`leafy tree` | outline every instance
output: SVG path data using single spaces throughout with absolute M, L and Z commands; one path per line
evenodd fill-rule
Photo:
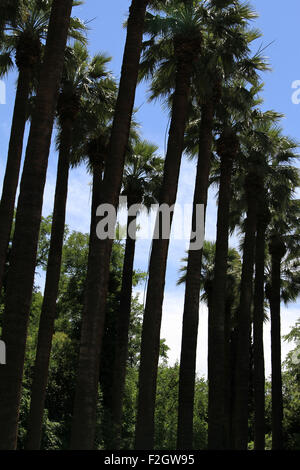
M 163 50 L 166 48 L 173 53 L 176 61 L 175 70 L 175 82 L 173 95 L 170 127 L 168 143 L 164 169 L 164 176 L 159 199 L 159 206 L 166 204 L 170 209 L 175 204 L 178 184 L 180 166 L 184 143 L 184 135 L 187 117 L 193 65 L 200 55 L 202 38 L 201 28 L 202 24 L 202 8 L 198 1 L 191 2 L 169 2 L 162 8 L 163 14 L 150 17 L 146 24 L 147 31 L 150 35 L 149 50 L 153 47 L 157 51 L 159 43 Z M 138 412 L 136 430 L 136 449 L 149 449 L 153 448 L 156 379 L 159 353 L 159 342 L 166 266 L 169 243 L 169 239 L 163 239 L 160 232 L 160 237 L 153 240 L 149 270 L 149 277 L 143 326 L 139 380 Z M 155 62 L 148 69 L 148 73 L 158 72 L 164 65 L 165 57 L 159 54 Z M 161 225 L 162 216 L 159 211 L 156 223 Z

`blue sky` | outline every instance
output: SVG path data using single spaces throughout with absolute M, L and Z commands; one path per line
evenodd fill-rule
M 292 84 L 296 79 L 300 80 L 300 72 L 297 31 L 300 14 L 300 0 L 288 0 L 284 3 L 270 0 L 253 0 L 251 3 L 260 16 L 255 25 L 263 32 L 263 36 L 254 47 L 268 46 L 265 52 L 269 59 L 273 71 L 265 74 L 263 78 L 265 85 L 263 96 L 265 101 L 264 108 L 276 110 L 285 114 L 285 118 L 282 123 L 285 133 L 300 141 L 300 105 L 292 104 Z M 114 75 L 119 78 L 126 32 L 122 26 L 128 11 L 130 0 L 115 0 L 108 2 L 101 2 L 97 0 L 86 0 L 85 4 L 74 9 L 74 14 L 89 22 L 89 48 L 91 55 L 100 52 L 105 52 L 112 57 L 110 67 Z M 184 241 L 173 240 L 170 246 L 163 317 L 162 333 L 171 348 L 170 355 L 171 363 L 179 358 L 184 288 L 176 286 L 180 264 L 186 245 Z M 67 222 L 71 229 L 87 232 L 89 228 L 90 178 L 83 167 L 71 172 L 67 214 Z M 162 154 L 164 153 L 166 129 L 168 120 L 159 103 L 151 104 L 147 103 L 147 88 L 145 84 L 138 86 L 135 105 L 139 109 L 137 118 L 141 125 L 143 136 L 158 145 Z M 0 188 L 3 179 L 14 99 L 16 74 L 12 73 L 4 79 L 6 86 L 6 105 L 0 105 Z M 192 201 L 195 163 L 183 159 L 178 196 L 178 202 L 189 205 Z M 43 210 L 45 216 L 52 212 L 56 172 L 57 156 L 52 145 L 49 163 Z M 197 369 L 200 374 L 206 374 L 207 322 L 207 308 L 202 305 L 200 311 L 199 343 Z M 137 244 L 136 261 L 135 265 L 137 269 L 147 270 L 150 242 L 140 240 Z M 283 309 L 282 322 L 282 329 L 285 334 L 300 315 L 300 304 Z M 209 204 L 206 235 L 210 240 L 215 238 L 216 200 L 211 191 Z M 269 325 L 267 325 L 265 335 L 267 371 L 270 371 Z M 283 349 L 284 355 L 289 348 L 285 343 Z

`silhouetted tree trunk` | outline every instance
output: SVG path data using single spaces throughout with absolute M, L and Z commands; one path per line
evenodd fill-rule
M 21 162 L 25 127 L 27 118 L 27 107 L 30 88 L 31 76 L 31 67 L 20 67 L 13 117 L 8 153 L 6 168 L 3 184 L 2 194 L 0 206 L 0 293 L 1 291 L 3 278 L 8 246 L 12 228 L 15 204 L 16 193 L 18 184 Z
M 56 305 L 58 293 L 60 276 L 64 235 L 66 207 L 68 190 L 69 164 L 72 141 L 72 131 L 73 125 L 71 120 L 68 120 L 63 123 L 57 174 L 55 197 L 50 244 L 43 303 L 40 318 L 36 356 L 34 370 L 34 375 L 31 392 L 31 400 L 28 424 L 28 430 L 26 446 L 27 450 L 39 450 L 42 436 L 42 428 L 44 407 L 48 377 L 48 373 L 56 313 Z
M 152 449 L 154 444 L 154 418 L 157 374 L 160 344 L 160 333 L 166 269 L 169 244 L 169 236 L 163 239 L 161 230 L 162 224 L 166 225 L 166 220 L 162 220 L 162 213 L 158 212 L 156 223 L 156 228 L 159 236 L 153 240 L 149 271 L 149 278 L 142 333 L 140 370 L 139 375 L 139 388 L 138 405 L 135 440 L 135 446 L 136 450 Z M 175 44 L 175 52 L 178 61 L 173 99 L 172 112 L 167 151 L 164 169 L 164 176 L 159 201 L 160 207 L 163 203 L 170 208 L 175 204 L 177 192 L 180 167 L 184 141 L 184 134 L 187 116 L 189 99 L 193 57 L 196 51 L 200 50 L 196 43 L 193 49 L 189 42 L 184 43 L 181 37 Z M 173 214 L 173 210 L 170 215 L 170 224 L 167 220 L 167 230 L 171 229 Z
M 113 440 L 113 449 L 119 449 L 121 444 L 122 416 L 123 398 L 124 394 L 126 371 L 126 366 L 128 354 L 128 338 L 130 322 L 133 275 L 134 260 L 136 237 L 136 216 L 128 215 L 127 226 L 127 237 L 125 250 L 120 303 L 120 308 L 117 323 L 117 331 L 115 357 L 113 376 L 112 393 L 112 408 L 113 430 L 114 439 Z M 131 233 L 128 233 L 129 225 L 131 228 Z
M 238 342 L 238 336 L 237 325 L 231 330 L 230 341 L 230 378 L 229 376 L 230 384 L 230 400 L 229 404 L 230 414 L 228 422 L 229 432 L 227 443 L 227 448 L 233 451 L 234 447 L 234 408 L 236 393 L 236 388 L 235 384 L 236 376 L 237 354 Z
M 183 322 L 179 384 L 178 413 L 177 449 L 193 449 L 193 418 L 197 343 L 199 316 L 200 286 L 201 288 L 201 269 L 203 249 L 193 249 L 189 250 L 187 268 Z M 199 152 L 193 205 L 192 228 L 192 232 L 191 243 L 195 243 L 195 232 L 199 236 L 199 209 L 198 205 L 204 205 L 204 210 L 206 211 L 209 177 L 211 162 L 212 140 L 213 116 L 213 107 L 211 102 L 202 107 L 202 119 L 199 137 Z
M 64 59 L 64 55 L 72 6 L 72 0 L 59 1 L 55 0 L 53 2 L 46 47 L 37 94 L 36 107 L 32 120 L 21 184 L 12 249 L 10 267 L 7 284 L 6 305 L 4 309 L 2 339 L 6 342 L 7 352 L 7 365 L 0 368 L 0 449 L 12 449 L 16 448 L 19 410 L 27 331 L 36 261 L 36 257 L 43 199 L 43 195 L 54 116 Z
M 224 359 L 225 363 L 224 368 L 224 377 L 225 375 L 224 384 L 224 426 L 225 432 L 224 449 L 230 449 L 231 444 L 230 440 L 232 407 L 231 408 L 232 392 L 232 372 L 233 368 L 232 359 L 232 332 L 233 322 L 232 318 L 233 308 L 233 298 L 228 291 L 227 293 L 228 297 L 226 301 L 225 310 L 225 352 Z
M 92 449 L 94 444 L 96 413 L 101 345 L 104 324 L 110 259 L 112 240 L 99 240 L 94 230 L 91 235 L 94 244 L 90 246 L 93 250 L 89 257 L 86 297 L 82 325 L 78 377 L 75 397 L 71 444 L 71 449 Z M 127 28 L 127 36 L 115 115 L 111 134 L 110 145 L 103 184 L 103 190 L 100 203 L 111 204 L 116 209 L 121 187 L 125 158 L 125 152 L 128 141 L 138 75 L 146 9 L 148 0 L 132 0 Z
M 271 320 L 271 351 L 272 373 L 272 450 L 281 450 L 283 447 L 283 432 L 282 428 L 283 414 L 282 380 L 281 359 L 281 324 L 280 313 L 281 291 L 281 263 L 286 251 L 285 245 L 279 235 L 274 235 L 269 245 L 269 251 L 271 255 L 271 283 L 269 297 Z
M 264 355 L 263 334 L 264 312 L 264 301 L 265 297 L 264 292 L 265 251 L 265 240 L 266 230 L 268 223 L 268 215 L 267 210 L 264 210 L 265 205 L 264 201 L 260 201 L 261 206 L 259 208 L 257 227 L 255 263 L 255 282 L 254 297 L 253 330 L 254 369 L 254 438 L 255 450 L 264 450 L 265 446 L 265 378 Z
M 231 194 L 231 180 L 233 163 L 238 147 L 238 141 L 234 133 L 228 128 L 221 136 L 217 145 L 217 151 L 221 158 L 221 169 L 218 206 L 217 231 L 215 263 L 212 302 L 212 308 L 209 316 L 208 329 L 208 370 L 209 392 L 208 423 L 208 449 L 224 449 L 225 445 L 225 312 L 227 271 L 228 249 L 229 227 L 229 217 Z
M 248 419 L 250 362 L 250 344 L 251 312 L 253 293 L 253 277 L 257 215 L 257 201 L 256 197 L 257 193 L 257 175 L 250 173 L 246 178 L 245 187 L 248 209 L 245 224 L 245 236 L 243 250 L 243 262 L 241 284 L 241 289 L 240 304 L 238 312 L 238 336 L 237 355 L 235 385 L 234 424 L 234 441 L 236 450 L 247 450 L 248 444 Z

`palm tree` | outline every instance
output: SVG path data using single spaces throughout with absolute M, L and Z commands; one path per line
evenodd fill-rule
M 264 299 L 265 301 L 264 288 L 265 257 L 266 245 L 265 240 L 267 227 L 270 220 L 269 212 L 268 208 L 266 191 L 262 190 L 258 195 L 259 200 L 259 204 L 257 216 L 257 230 L 255 246 L 255 280 L 253 302 L 253 362 L 254 384 L 254 442 L 256 450 L 265 450 L 265 377 L 264 356 L 263 333 L 263 327 L 265 315 L 264 308 Z
M 164 9 L 167 16 L 158 16 L 151 18 L 147 24 L 152 37 L 152 42 L 165 42 L 166 46 L 173 52 L 176 61 L 175 70 L 175 85 L 172 100 L 171 120 L 166 158 L 165 159 L 164 176 L 159 199 L 160 206 L 166 204 L 170 209 L 175 204 L 176 198 L 180 166 L 184 143 L 184 137 L 191 87 L 191 80 L 194 63 L 200 54 L 202 38 L 201 29 L 202 9 L 198 1 L 184 3 L 178 2 L 167 4 Z M 141 350 L 141 359 L 139 377 L 139 392 L 135 444 L 135 449 L 149 449 L 153 448 L 154 430 L 154 413 L 157 369 L 159 356 L 160 332 L 165 275 L 169 243 L 169 239 L 162 239 L 161 230 L 159 238 L 153 240 L 149 271 L 149 278 L 143 324 Z M 159 75 L 159 67 L 164 68 L 164 58 L 160 57 L 156 67 Z M 162 215 L 159 211 L 156 222 L 158 228 L 162 222 Z M 171 212 L 169 232 L 172 221 L 172 210 Z
M 63 68 L 64 56 L 73 1 L 69 0 L 62 2 L 58 0 L 53 0 L 44 59 L 37 92 L 36 105 L 32 121 L 26 154 L 21 184 L 11 256 L 11 261 L 7 284 L 6 303 L 3 318 L 2 337 L 7 346 L 7 366 L 0 369 L 0 419 L 2 423 L 0 433 L 0 449 L 12 449 L 16 448 L 19 409 L 27 330 L 35 269 L 35 265 L 44 189 L 50 143 L 59 85 Z
M 274 148 L 278 152 L 280 141 L 280 129 L 271 127 L 279 116 L 272 112 L 268 112 L 261 115 L 256 112 L 256 119 L 258 123 L 250 133 L 254 139 L 250 137 L 249 146 L 248 172 L 245 182 L 245 189 L 247 209 L 247 217 L 245 223 L 244 255 L 240 306 L 238 312 L 238 343 L 235 385 L 236 389 L 234 420 L 235 428 L 234 433 L 235 445 L 237 449 L 246 449 L 248 442 L 248 414 L 249 394 L 251 318 L 253 287 L 253 270 L 255 243 L 255 234 L 257 230 L 258 209 L 264 210 L 264 177 L 269 174 L 268 164 L 274 153 Z M 260 408 L 256 408 L 256 423 L 258 427 L 262 427 L 264 419 L 263 405 L 264 401 L 263 370 L 263 356 L 262 333 L 263 311 L 264 307 L 262 295 L 263 285 L 263 266 L 259 266 L 265 257 L 261 258 L 258 264 L 261 276 L 259 290 L 258 296 L 255 300 L 255 314 L 259 325 L 255 324 L 256 335 L 255 342 L 255 402 Z M 280 158 L 278 155 L 277 160 L 288 161 L 291 155 L 284 151 L 281 144 Z M 260 440 L 265 439 L 260 429 Z M 259 252 L 263 255 L 263 247 L 259 247 Z M 275 172 L 271 172 L 273 179 Z
M 24 133 L 26 121 L 28 117 L 27 107 L 29 95 L 34 77 L 37 73 L 37 67 L 40 63 L 42 47 L 42 40 L 46 37 L 50 11 L 49 5 L 45 6 L 38 5 L 36 0 L 33 0 L 29 2 L 21 1 L 17 11 L 17 14 L 11 26 L 6 27 L 6 34 L 2 42 L 1 47 L 2 51 L 1 56 L 2 73 L 6 73 L 13 65 L 12 55 L 15 54 L 15 62 L 19 73 L 8 153 L 6 169 L 3 185 L 0 209 L 0 289 L 1 291 L 3 274 L 14 211 L 15 199 L 19 176 L 23 144 Z
M 278 450 L 283 448 L 283 432 L 282 428 L 283 414 L 282 385 L 281 348 L 281 298 L 286 301 L 288 290 L 283 289 L 286 283 L 285 276 L 289 269 L 285 271 L 283 267 L 290 265 L 289 261 L 299 254 L 298 250 L 299 240 L 298 218 L 299 214 L 299 201 L 294 199 L 295 188 L 299 186 L 299 174 L 297 169 L 285 164 L 289 159 L 296 157 L 295 150 L 297 145 L 287 138 L 282 138 L 278 150 L 273 167 L 273 171 L 278 176 L 270 182 L 271 190 L 271 210 L 272 218 L 269 236 L 269 251 L 271 258 L 271 268 L 270 279 L 266 286 L 266 294 L 270 305 L 271 327 L 271 351 L 272 373 L 272 450 Z M 294 282 L 294 292 L 290 291 L 289 294 L 296 297 L 299 292 L 297 288 L 297 283 Z
M 209 309 L 211 305 L 211 297 L 212 293 L 211 284 L 213 280 L 216 246 L 217 243 L 205 240 L 203 246 L 202 265 L 200 271 L 200 291 L 202 294 L 199 300 L 206 303 Z M 229 299 L 233 294 L 236 303 L 232 302 L 232 318 L 234 315 L 234 310 L 239 301 L 238 296 L 241 274 L 241 259 L 238 251 L 234 248 L 229 247 L 228 254 L 228 259 L 227 274 L 228 282 L 233 289 L 226 291 Z M 187 257 L 181 260 L 184 264 L 180 269 L 180 276 L 178 280 L 177 285 L 185 284 L 187 277 L 187 265 L 188 259 Z M 231 327 L 234 327 L 234 322 L 232 322 Z
M 226 274 L 227 277 L 226 282 L 227 288 L 226 292 L 225 311 L 225 346 L 224 353 L 225 357 L 224 361 L 225 373 L 224 411 L 225 415 L 226 431 L 228 434 L 227 439 L 229 442 L 230 426 L 230 420 L 232 412 L 232 403 L 231 399 L 232 395 L 234 360 L 236 347 L 234 339 L 235 335 L 236 313 L 237 307 L 239 300 L 239 293 L 241 274 L 241 261 L 240 256 L 237 250 L 229 248 L 228 253 L 228 258 Z M 202 294 L 201 299 L 207 303 L 210 317 L 212 314 L 212 304 L 213 288 L 212 290 L 216 252 L 216 244 L 214 243 L 205 241 L 203 246 L 202 265 L 199 269 L 200 273 L 200 281 Z M 185 265 L 181 270 L 183 273 L 178 283 L 185 282 L 187 269 Z
M 217 110 L 217 115 L 219 122 L 216 126 L 219 131 L 220 136 L 216 143 L 216 151 L 220 158 L 220 164 L 212 171 L 212 181 L 214 181 L 216 169 L 219 174 L 219 188 L 217 226 L 216 253 L 212 286 L 211 305 L 209 310 L 208 333 L 208 370 L 209 392 L 209 449 L 225 449 L 229 444 L 228 439 L 230 427 L 229 396 L 228 388 L 230 381 L 225 374 L 229 371 L 228 362 L 226 367 L 225 354 L 229 337 L 226 333 L 226 319 L 227 265 L 230 219 L 233 191 L 233 168 L 236 168 L 238 159 L 240 155 L 240 140 L 237 131 L 242 128 L 245 117 L 249 114 L 249 110 L 254 103 L 257 89 L 254 85 L 251 90 L 247 91 L 242 82 L 238 80 L 230 85 L 223 87 L 221 103 Z
M 266 253 L 266 234 L 268 226 L 270 222 L 270 216 L 267 186 L 268 171 L 268 167 L 264 168 L 260 167 L 262 171 L 260 177 L 261 180 L 260 189 L 256 196 L 258 201 L 257 222 L 257 230 L 255 246 L 255 277 L 253 303 L 253 370 L 254 392 L 254 445 L 256 450 L 264 450 L 265 446 L 265 377 L 264 356 L 263 333 L 263 327 L 265 316 L 265 275 Z M 255 130 L 256 135 L 262 142 L 255 148 L 261 152 L 261 159 L 268 161 L 277 147 L 278 135 L 278 130 L 269 126 L 274 126 L 274 118 L 269 119 L 267 113 L 262 116 L 263 120 Z
M 116 86 L 112 79 L 108 78 L 102 84 L 103 89 L 101 94 L 102 96 L 99 102 L 99 106 L 95 106 L 94 103 L 87 107 L 84 114 L 80 119 L 80 128 L 77 133 L 73 147 L 73 160 L 79 162 L 86 158 L 88 170 L 92 175 L 93 179 L 92 186 L 91 223 L 90 233 L 96 232 L 96 213 L 102 193 L 103 183 L 103 176 L 108 158 L 108 148 L 111 129 L 111 122 L 115 108 L 116 96 Z M 112 385 L 111 387 L 113 369 L 109 363 L 111 372 L 108 390 L 103 386 L 103 401 L 108 412 L 111 412 L 112 392 Z M 138 135 L 136 130 L 137 124 L 133 119 L 131 124 L 130 135 L 130 141 L 127 149 L 127 153 L 132 152 L 132 143 L 138 141 Z M 104 438 L 106 446 L 110 446 L 112 441 L 111 434 L 112 429 L 107 429 Z M 95 242 L 95 237 L 90 237 L 90 242 L 89 253 L 95 252 L 94 244 Z M 105 355 L 104 353 L 100 366 L 100 373 L 105 360 Z M 87 283 L 90 275 L 90 272 L 88 268 L 87 279 Z M 100 374 L 100 385 L 103 385 Z
M 99 240 L 94 230 L 91 234 L 93 252 L 90 251 L 88 277 L 86 291 L 86 300 L 84 310 L 82 326 L 78 376 L 75 398 L 71 445 L 71 449 L 92 449 L 94 445 L 98 383 L 101 346 L 105 316 L 105 310 L 110 257 L 112 240 Z M 111 135 L 105 174 L 102 187 L 100 203 L 107 203 L 116 208 L 121 187 L 125 158 L 126 149 L 128 141 L 136 89 L 146 10 L 149 0 L 132 0 L 127 26 L 127 34 L 119 89 Z
M 105 66 L 111 59 L 103 54 L 99 54 L 94 57 L 88 71 L 89 75 L 89 82 L 87 88 L 89 95 L 89 99 L 86 99 L 81 109 L 80 115 L 78 119 L 78 125 L 73 135 L 72 156 L 73 165 L 76 166 L 85 160 L 87 165 L 88 172 L 92 174 L 92 199 L 91 222 L 93 226 L 91 233 L 96 230 L 96 210 L 99 204 L 101 195 L 101 188 L 103 181 L 103 175 L 108 159 L 108 149 L 111 130 L 111 125 L 116 103 L 117 88 L 115 79 L 110 72 L 105 70 Z
M 15 58 L 15 64 L 19 73 L 8 153 L 6 169 L 3 185 L 0 210 L 0 291 L 2 287 L 3 272 L 7 253 L 8 242 L 11 232 L 21 161 L 25 126 L 29 113 L 28 104 L 29 95 L 36 83 L 38 75 L 38 67 L 41 61 L 43 42 L 46 38 L 51 9 L 51 2 L 36 0 L 20 0 L 16 16 L 5 29 L 5 35 L 1 44 L 0 69 L 0 75 L 7 73 L 9 69 L 13 67 L 13 54 Z M 81 32 L 85 26 L 74 17 L 71 22 L 69 35 L 84 42 L 85 40 Z
M 228 252 L 229 220 L 231 193 L 231 180 L 233 164 L 239 150 L 239 142 L 233 129 L 227 127 L 222 134 L 217 143 L 217 153 L 221 158 L 217 224 L 217 232 L 215 266 L 214 272 L 212 306 L 208 327 L 209 332 L 208 353 L 209 400 L 209 428 L 211 432 L 209 436 L 209 444 L 210 448 L 220 449 L 224 448 L 225 414 L 224 404 L 225 362 L 224 354 L 225 348 L 225 310 L 226 276 Z M 212 436 L 219 436 L 217 441 L 212 440 Z M 217 425 L 217 417 L 219 421 Z
M 246 450 L 248 445 L 248 411 L 249 389 L 250 348 L 251 318 L 251 313 L 253 290 L 254 254 L 257 219 L 258 202 L 256 197 L 257 193 L 262 191 L 259 173 L 252 171 L 247 176 L 245 182 L 245 187 L 248 209 L 245 224 L 245 236 L 243 246 L 243 267 L 241 285 L 241 293 L 238 320 L 238 342 L 235 387 L 236 386 L 234 425 L 235 450 Z
M 10 23 L 15 20 L 13 19 L 16 17 L 19 5 L 20 0 L 4 0 L 1 2 L 0 11 L 0 39 L 2 42 L 2 37 L 4 30 L 6 24 Z
M 224 89 L 222 99 L 222 106 L 218 112 L 220 117 L 219 127 L 221 135 L 217 143 L 217 153 L 221 156 L 220 173 L 219 203 L 218 211 L 215 274 L 213 284 L 213 297 L 211 313 L 209 320 L 209 352 L 208 356 L 209 398 L 209 430 L 211 448 L 223 448 L 231 445 L 228 440 L 230 425 L 228 421 L 229 414 L 225 412 L 225 397 L 226 393 L 224 388 L 229 379 L 224 375 L 226 370 L 224 362 L 225 358 L 224 350 L 226 346 L 225 323 L 225 313 L 226 301 L 225 297 L 226 287 L 226 273 L 229 230 L 229 216 L 233 198 L 233 174 L 245 174 L 237 170 L 242 154 L 240 146 L 241 131 L 247 127 L 253 112 L 252 108 L 259 103 L 256 96 L 260 88 L 255 77 L 255 67 L 252 72 L 253 86 L 249 90 L 244 86 L 246 82 L 237 81 L 230 86 Z M 265 67 L 262 62 L 260 66 Z M 238 139 L 236 135 L 239 130 Z
M 238 310 L 237 327 L 237 355 L 235 371 L 235 396 L 234 403 L 233 436 L 234 448 L 240 450 L 246 450 L 248 445 L 248 415 L 249 393 L 251 330 L 251 319 L 253 296 L 253 282 L 256 234 L 257 230 L 258 202 L 257 194 L 263 194 L 264 189 L 262 176 L 264 168 L 264 160 L 253 143 L 247 143 L 242 148 L 242 152 L 248 151 L 248 158 L 244 163 L 244 173 L 246 173 L 243 184 L 245 197 L 246 217 L 244 224 L 243 257 L 243 264 L 241 284 L 240 303 Z
M 73 141 L 73 133 L 78 126 L 76 122 L 85 101 L 95 100 L 95 88 L 101 87 L 101 81 L 106 81 L 107 75 L 104 66 L 110 59 L 102 55 L 98 55 L 90 62 L 86 48 L 79 43 L 75 43 L 73 49 L 67 54 L 58 105 L 58 116 L 60 131 L 58 143 L 59 155 L 55 196 L 50 245 L 46 278 L 44 297 L 41 313 L 35 366 L 28 426 L 27 449 L 39 449 L 41 440 L 44 403 L 45 399 L 50 356 L 56 311 L 56 304 L 58 293 L 61 265 L 65 223 L 65 218 L 71 150 Z
M 204 44 L 198 71 L 195 77 L 195 94 L 198 98 L 202 116 L 200 130 L 198 138 L 199 146 L 199 161 L 197 170 L 194 200 L 194 211 L 192 232 L 195 232 L 196 203 L 206 205 L 212 144 L 213 119 L 216 108 L 220 101 L 222 93 L 222 84 L 226 85 L 234 78 L 244 78 L 255 75 L 255 69 L 259 66 L 258 58 L 248 58 L 249 43 L 257 37 L 258 33 L 242 30 L 241 27 L 247 18 L 254 13 L 249 10 L 243 10 L 242 14 L 236 9 L 237 15 L 233 18 L 231 28 L 229 19 L 225 31 L 217 32 L 219 22 L 215 20 L 209 27 L 203 39 Z M 193 412 L 197 337 L 198 329 L 198 303 L 200 288 L 199 267 L 201 263 L 202 250 L 191 250 L 189 253 L 188 272 L 185 295 L 185 304 L 184 308 L 179 389 L 179 406 L 177 447 L 184 449 L 192 448 Z M 216 437 L 214 434 L 211 439 L 215 447 Z M 237 25 L 237 17 L 241 17 L 238 21 L 241 25 Z M 224 15 L 223 9 L 219 14 Z M 214 411 L 217 406 L 213 406 Z M 221 426 L 217 426 L 218 431 Z
M 283 433 L 282 429 L 283 413 L 282 381 L 281 362 L 281 335 L 280 306 L 281 300 L 280 296 L 281 286 L 281 262 L 286 252 L 286 248 L 284 242 L 278 234 L 274 234 L 269 244 L 269 251 L 272 261 L 270 293 L 267 289 L 267 295 L 270 303 L 271 325 L 271 340 L 272 374 L 272 450 L 279 450 L 283 448 Z
M 136 237 L 136 231 L 137 207 L 142 204 L 150 209 L 152 204 L 156 203 L 161 183 L 163 164 L 163 160 L 155 155 L 158 149 L 158 147 L 146 141 L 140 141 L 133 146 L 132 155 L 128 155 L 128 160 L 125 168 L 122 194 L 127 197 L 128 220 L 127 221 L 127 235 L 125 251 L 119 312 L 117 324 L 117 331 L 115 357 L 112 387 L 112 411 L 113 433 L 114 437 L 113 442 L 113 449 L 120 449 L 121 435 L 122 409 L 128 351 L 128 334 L 130 322 L 133 275 L 133 271 Z
M 197 250 L 193 249 L 189 250 L 187 268 L 185 298 L 183 322 L 181 352 L 179 386 L 177 448 L 182 449 L 191 449 L 193 441 L 193 411 L 195 379 L 196 353 L 199 307 L 200 281 L 202 257 L 203 249 Z M 213 103 L 209 102 L 204 104 L 202 108 L 202 115 L 199 133 L 199 152 L 194 196 L 193 207 L 193 212 L 192 233 L 196 233 L 197 212 L 199 209 L 199 205 L 204 204 L 206 212 L 209 177 L 211 163 L 213 116 Z

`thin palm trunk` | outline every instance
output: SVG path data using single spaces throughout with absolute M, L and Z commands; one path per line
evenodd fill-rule
M 230 449 L 231 416 L 232 414 L 231 403 L 232 391 L 232 370 L 233 366 L 231 352 L 232 354 L 232 345 L 231 341 L 232 335 L 232 319 L 233 303 L 233 299 L 228 291 L 228 296 L 225 307 L 225 342 L 224 365 L 224 431 L 224 449 Z
M 229 217 L 231 194 L 231 180 L 233 161 L 233 155 L 230 151 L 231 147 L 225 136 L 225 149 L 220 152 L 221 156 L 221 174 L 220 179 L 216 246 L 215 265 L 213 286 L 212 307 L 209 317 L 208 332 L 209 330 L 208 351 L 208 370 L 209 392 L 208 423 L 208 448 L 216 450 L 223 449 L 225 445 L 225 332 L 225 311 L 226 289 L 228 249 L 229 229 Z
M 72 121 L 68 120 L 63 123 L 56 184 L 54 208 L 46 278 L 44 296 L 40 320 L 36 355 L 33 380 L 31 394 L 31 400 L 28 424 L 28 432 L 26 446 L 27 450 L 39 450 L 41 441 L 44 406 L 48 379 L 48 373 L 56 313 L 56 305 L 58 294 L 61 267 L 65 222 L 66 207 L 68 188 L 69 166 L 70 153 L 72 142 Z
M 177 449 L 193 449 L 193 423 L 196 358 L 198 330 L 199 316 L 199 308 L 201 281 L 201 269 L 203 249 L 189 249 L 187 268 L 185 296 L 181 350 L 179 385 L 178 419 L 177 442 Z M 199 213 L 199 205 L 204 205 L 206 211 L 212 144 L 213 112 L 213 107 L 210 102 L 202 107 L 202 119 L 199 138 L 199 151 L 194 198 L 193 205 L 192 228 L 192 234 L 199 233 L 199 227 L 197 226 Z M 191 242 L 195 241 L 193 236 Z
M 281 240 L 274 238 L 269 247 L 270 253 L 272 258 L 271 279 L 270 311 L 271 315 L 271 352 L 272 374 L 272 450 L 279 450 L 283 449 L 283 407 L 282 384 L 281 353 L 281 321 L 280 317 L 281 287 L 281 260 L 285 253 L 285 247 Z
M 63 66 L 65 49 L 73 0 L 53 1 L 44 61 L 41 72 L 40 81 L 37 93 L 36 108 L 33 116 L 27 148 L 18 204 L 6 295 L 6 304 L 3 316 L 3 324 L 2 337 L 6 344 L 7 350 L 7 366 L 0 368 L 0 449 L 15 449 L 17 442 L 18 420 L 27 331 L 35 270 L 36 258 L 44 190 L 49 151 L 58 92 Z
M 109 272 L 109 268 L 112 240 L 102 240 L 98 239 L 94 230 L 90 237 L 94 239 L 92 254 L 90 252 L 88 270 L 85 305 L 82 325 L 79 363 L 72 429 L 71 449 L 92 449 L 94 444 L 96 413 L 101 346 L 105 317 L 105 312 Z M 148 0 L 133 0 L 130 9 L 127 30 L 127 35 L 119 91 L 110 142 L 109 155 L 107 162 L 103 186 L 103 191 L 100 203 L 111 204 L 116 209 L 121 186 L 125 159 L 126 148 L 128 141 L 138 75 L 146 9 Z
M 230 401 L 228 405 L 230 410 L 230 414 L 228 424 L 229 434 L 227 440 L 227 448 L 231 450 L 234 449 L 234 410 L 236 395 L 236 388 L 235 384 L 236 380 L 237 353 L 238 343 L 238 335 L 237 326 L 231 331 L 230 340 L 230 377 L 227 379 L 230 380 L 230 391 L 231 395 L 230 397 Z
M 90 229 L 90 234 L 96 233 L 96 228 L 97 224 L 96 213 L 97 207 L 99 206 L 103 181 L 103 174 L 104 164 L 99 162 L 95 161 L 95 158 L 91 159 L 91 157 L 89 157 L 92 164 L 92 171 L 93 175 L 92 190 L 91 216 Z M 109 391 L 105 388 L 100 373 L 100 368 L 99 370 L 99 385 L 101 385 L 103 397 L 103 404 L 104 408 L 110 410 L 111 396 L 111 389 L 109 385 Z M 95 243 L 95 237 L 90 236 L 89 243 L 89 258 L 95 251 L 95 247 L 93 246 Z M 104 429 L 103 439 L 106 446 L 108 440 L 111 436 L 111 429 Z M 110 374 L 109 380 L 111 380 L 111 376 Z M 110 427 L 111 422 L 109 422 Z M 88 262 L 89 265 L 89 259 Z
M 6 168 L 3 184 L 2 194 L 0 206 L 0 293 L 1 291 L 8 246 L 12 228 L 15 204 L 16 193 L 19 179 L 25 127 L 27 118 L 27 110 L 28 98 L 30 90 L 31 74 L 31 67 L 20 67 L 15 103 L 11 131 Z
M 112 394 L 112 408 L 113 430 L 114 439 L 113 443 L 114 449 L 119 449 L 121 444 L 121 435 L 122 415 L 123 399 L 125 384 L 126 370 L 126 366 L 128 355 L 128 338 L 130 322 L 133 275 L 135 248 L 136 239 L 132 236 L 136 231 L 136 216 L 128 215 L 127 226 L 127 231 L 129 226 L 131 227 L 131 234 L 127 232 L 122 281 L 119 316 L 118 316 L 115 359 L 113 375 Z
M 264 312 L 264 281 L 265 259 L 265 246 L 266 222 L 266 215 L 263 211 L 259 213 L 258 218 L 256 242 L 255 265 L 255 278 L 254 301 L 253 324 L 254 370 L 254 415 L 255 419 L 254 426 L 254 438 L 255 450 L 264 450 L 265 446 L 265 374 L 264 357 L 263 334 Z
M 238 314 L 238 335 L 237 356 L 235 385 L 236 389 L 234 412 L 234 441 L 236 450 L 247 450 L 248 444 L 248 417 L 249 395 L 250 359 L 250 350 L 251 310 L 253 294 L 253 274 L 254 266 L 257 208 L 257 204 L 255 187 L 256 175 L 250 174 L 246 183 L 246 191 L 247 195 L 248 209 L 245 227 L 245 235 L 243 253 L 243 260 L 240 303 Z
M 160 343 L 160 334 L 166 269 L 169 244 L 169 236 L 163 238 L 161 233 L 162 225 L 167 221 L 162 219 L 162 213 L 158 212 L 156 223 L 156 230 L 159 236 L 153 240 L 149 271 L 149 278 L 143 325 L 141 347 L 141 359 L 139 377 L 139 391 L 135 443 L 135 449 L 152 449 L 154 444 L 154 420 L 156 385 Z M 176 77 L 176 83 L 173 99 L 172 114 L 167 151 L 164 170 L 164 175 L 159 202 L 160 206 L 164 204 L 171 209 L 176 200 L 180 167 L 184 141 L 184 134 L 186 122 L 190 90 L 190 83 L 192 68 L 188 60 L 179 61 Z M 170 234 L 173 215 L 172 210 L 167 229 Z

